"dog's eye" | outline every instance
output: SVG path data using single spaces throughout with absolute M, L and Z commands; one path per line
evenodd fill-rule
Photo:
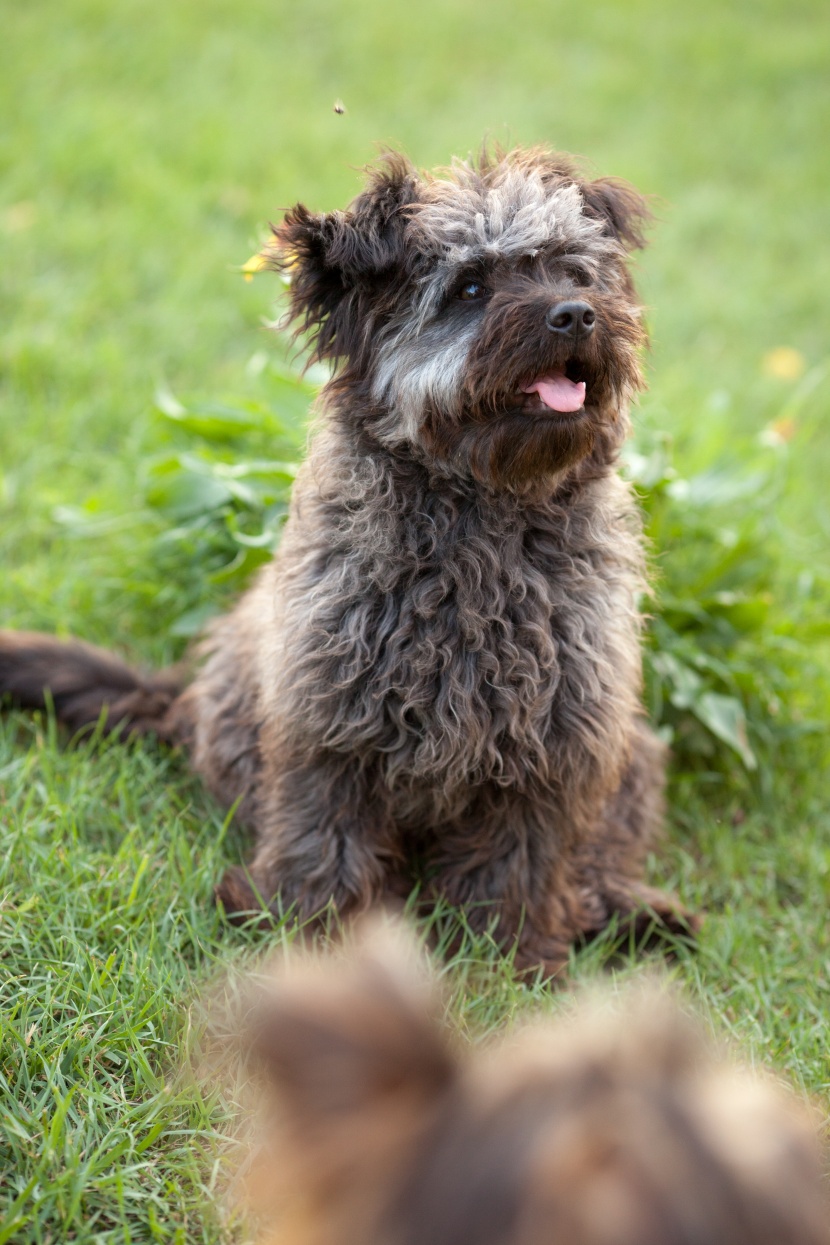
M 479 300 L 487 296 L 489 290 L 481 282 L 475 281 L 467 281 L 457 291 L 456 298 L 462 301 L 472 301 Z
M 566 266 L 565 270 L 569 278 L 575 285 L 583 288 L 591 285 L 591 276 L 589 271 L 585 268 L 578 264 L 572 264 Z

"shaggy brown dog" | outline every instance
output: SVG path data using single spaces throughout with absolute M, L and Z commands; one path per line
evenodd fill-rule
M 582 1004 L 574 1017 L 535 1025 L 497 1048 L 460 1055 L 441 1030 L 438 1002 L 414 967 L 377 935 L 358 955 L 306 967 L 264 989 L 248 1039 L 256 1050 L 277 1102 L 264 1111 L 264 1132 L 246 1175 L 245 1193 L 264 1226 L 262 1240 L 297 1245 L 828 1245 L 830 1213 L 822 1185 L 816 1122 L 771 1084 L 713 1059 L 697 1027 L 654 988 L 617 1003 Z
M 646 583 L 639 520 L 630 490 L 616 472 L 618 451 L 629 430 L 628 402 L 640 383 L 641 318 L 626 262 L 628 248 L 640 245 L 644 203 L 630 187 L 608 180 L 584 180 L 566 158 L 535 149 L 458 164 L 436 176 L 419 175 L 401 156 L 388 155 L 348 210 L 316 215 L 299 205 L 286 213 L 267 255 L 290 274 L 290 315 L 311 337 L 312 357 L 336 363 L 278 554 L 234 611 L 214 625 L 202 646 L 203 668 L 179 697 L 166 676 L 145 679 L 101 651 L 31 635 L 0 634 L 0 688 L 22 704 L 41 706 L 48 687 L 59 716 L 77 729 L 108 707 L 109 723 L 186 743 L 210 790 L 257 831 L 257 846 L 249 870 L 231 870 L 218 892 L 231 913 L 280 904 L 307 919 L 333 901 L 342 914 L 409 891 L 417 858 L 430 891 L 469 909 L 469 920 L 515 948 L 518 966 L 559 970 L 573 940 L 616 922 L 685 924 L 673 900 L 642 886 L 643 863 L 660 825 L 664 751 L 642 719 L 639 595 Z

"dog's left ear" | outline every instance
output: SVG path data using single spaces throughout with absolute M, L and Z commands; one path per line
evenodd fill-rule
M 383 155 L 380 167 L 370 170 L 368 187 L 356 198 L 347 211 L 314 214 L 301 204 L 289 209 L 280 225 L 272 227 L 274 237 L 263 253 L 269 266 L 287 273 L 290 279 L 290 319 L 296 321 L 300 329 L 311 333 L 316 359 L 335 358 L 353 354 L 360 336 L 358 331 L 367 293 L 382 275 L 400 266 L 404 252 L 403 236 L 407 218 L 402 209 L 417 199 L 417 174 L 404 156 L 390 152 Z
M 603 225 L 605 233 L 613 237 L 627 249 L 637 249 L 646 246 L 645 230 L 652 219 L 652 214 L 644 197 L 625 181 L 611 178 L 601 178 L 581 185 L 586 214 L 600 221 Z
M 390 1120 L 399 1115 L 405 1120 L 417 1116 L 448 1090 L 457 1075 L 455 1055 L 440 1026 L 440 1001 L 419 963 L 410 934 L 395 927 L 388 928 L 379 921 L 370 923 L 347 955 L 317 964 L 301 962 L 263 993 L 248 1040 L 278 1096 L 297 1148 L 357 1134 L 377 1117 L 390 1130 Z
M 252 1063 L 265 1077 L 256 1081 L 262 1102 L 263 1148 L 254 1160 L 248 1185 L 250 1202 L 266 1219 L 273 1215 L 296 1226 L 284 1236 L 301 1245 L 324 1241 L 340 1244 L 385 1239 L 366 1228 L 417 1145 L 422 1144 L 435 1118 L 457 1090 L 462 1068 L 442 1024 L 443 1002 L 421 964 L 412 933 L 377 916 L 364 921 L 340 953 L 324 957 L 296 954 L 270 979 L 253 986 L 242 1038 Z

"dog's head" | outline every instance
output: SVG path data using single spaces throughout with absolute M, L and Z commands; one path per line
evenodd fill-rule
M 464 1054 L 451 1043 L 441 1024 L 441 1001 L 399 948 L 377 932 L 355 952 L 276 980 L 255 1009 L 254 1044 L 276 1098 L 272 1141 L 251 1168 L 269 1241 L 309 1245 L 715 1245 L 829 1245 L 828 1220 L 813 1122 L 775 1088 L 713 1059 L 697 1028 L 654 989 L 612 1004 L 583 1005 L 574 1019 L 536 1025 L 500 1047 Z
M 291 314 L 310 335 L 315 357 L 341 364 L 332 392 L 335 404 L 389 447 L 407 447 L 450 470 L 470 474 L 493 487 L 513 487 L 543 476 L 557 475 L 601 446 L 620 443 L 628 397 L 642 383 L 637 356 L 643 339 L 640 311 L 627 266 L 628 251 L 643 244 L 642 227 L 648 214 L 643 199 L 626 184 L 606 179 L 585 180 L 566 158 L 538 149 L 484 156 L 475 164 L 459 162 L 436 175 L 421 175 L 401 156 L 389 153 L 369 176 L 368 186 L 346 211 L 315 215 L 300 204 L 287 213 L 267 253 L 270 260 L 291 273 Z

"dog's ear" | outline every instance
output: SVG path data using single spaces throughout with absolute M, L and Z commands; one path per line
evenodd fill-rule
M 613 237 L 629 250 L 646 246 L 645 230 L 652 218 L 652 214 L 644 197 L 626 182 L 612 178 L 601 178 L 582 183 L 581 188 L 586 214 L 601 222 L 605 233 Z
M 244 1197 L 265 1223 L 272 1221 L 285 1225 L 284 1236 L 301 1245 L 319 1245 L 320 1240 L 350 1245 L 387 1238 L 377 1230 L 390 1196 L 460 1081 L 461 1069 L 440 1023 L 440 1004 L 434 988 L 418 963 L 411 935 L 375 917 L 341 953 L 321 959 L 295 958 L 257 992 L 243 1037 L 266 1081 L 255 1081 L 260 1109 L 259 1143 L 248 1161 Z
M 331 359 L 351 354 L 367 293 L 380 276 L 401 265 L 404 252 L 403 235 L 407 218 L 402 209 L 417 199 L 417 176 L 414 169 L 402 155 L 386 152 L 379 167 L 369 171 L 369 184 L 346 211 L 315 214 L 299 203 L 288 211 L 280 225 L 272 227 L 274 237 L 263 253 L 269 265 L 288 274 L 290 282 L 290 319 L 310 334 L 316 359 Z
M 391 1145 L 399 1117 L 405 1128 L 435 1102 L 456 1078 L 456 1061 L 439 1024 L 435 993 L 417 964 L 413 950 L 401 933 L 373 929 L 350 955 L 320 964 L 303 964 L 265 991 L 255 1013 L 253 1047 L 274 1089 L 294 1147 L 305 1151 L 344 1147 L 343 1159 L 361 1147 L 358 1138 L 379 1130 Z

